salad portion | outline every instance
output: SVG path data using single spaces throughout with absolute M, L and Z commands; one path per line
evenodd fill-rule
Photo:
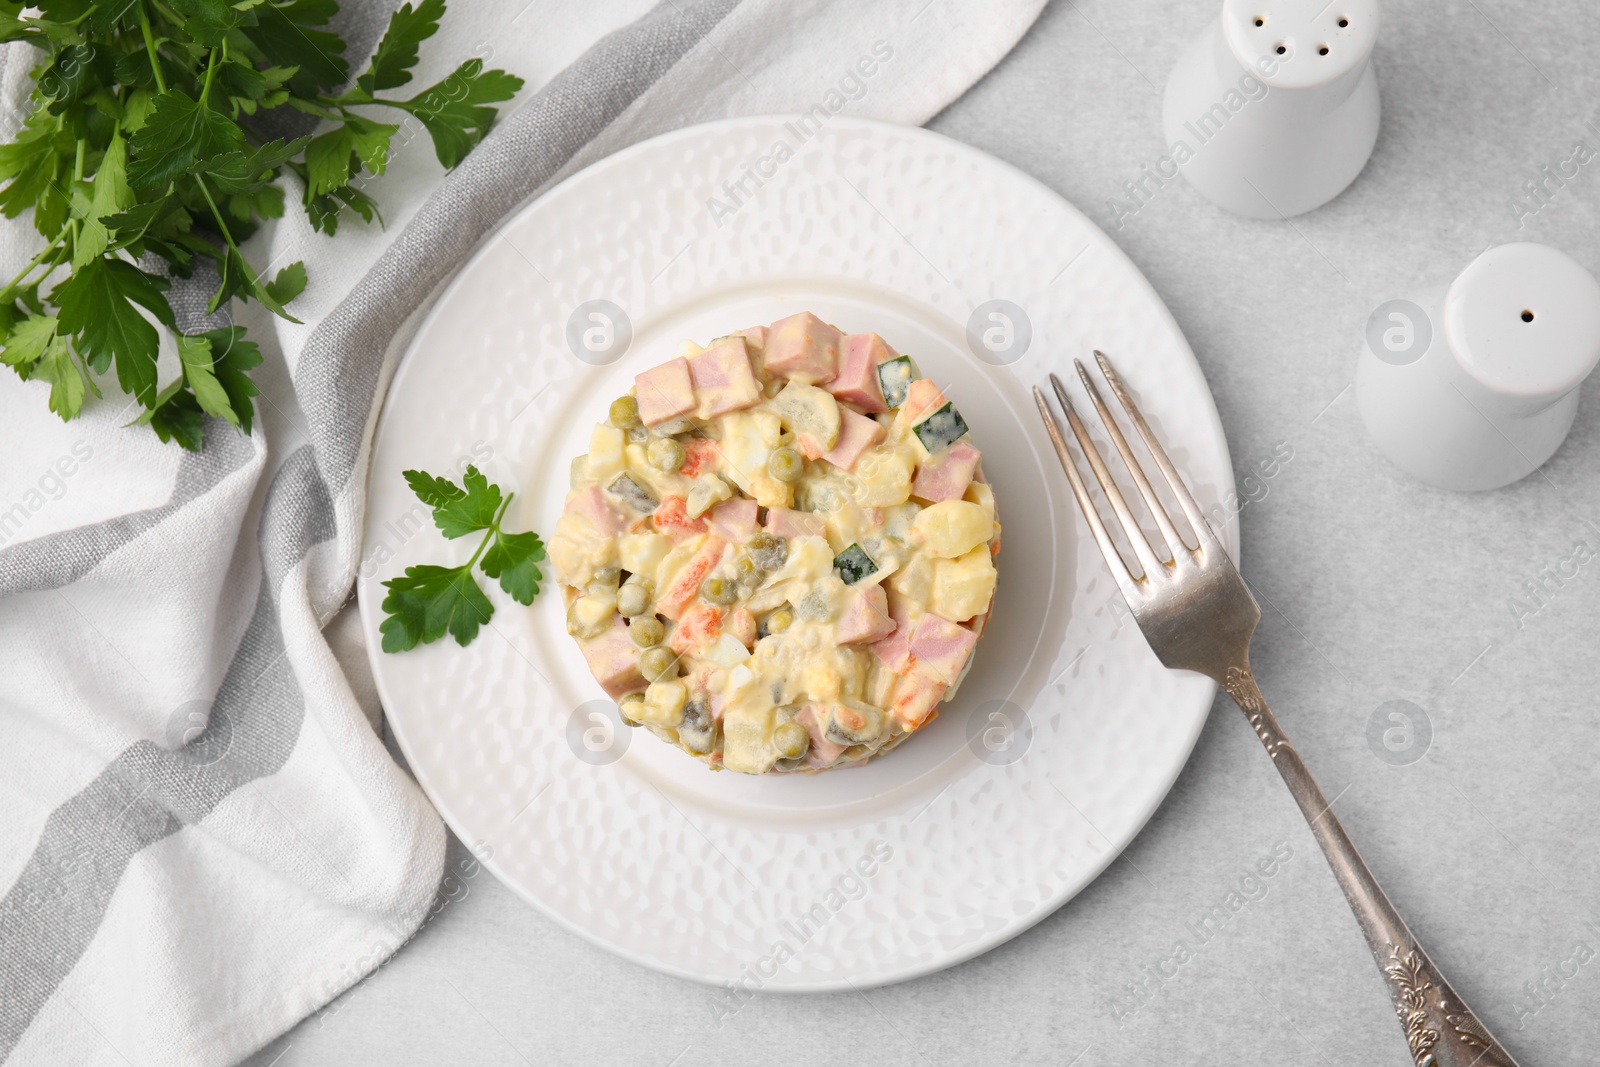
M 571 488 L 548 548 L 567 603 L 567 624 L 599 685 L 618 702 L 623 718 L 717 767 L 753 774 L 822 770 L 862 763 L 889 750 L 930 721 L 963 679 L 991 608 L 1001 536 L 994 499 L 964 419 L 953 401 L 876 333 L 846 334 L 809 312 L 715 339 L 707 348 L 686 341 L 670 360 L 636 375 L 634 389 L 615 400 L 571 469 Z

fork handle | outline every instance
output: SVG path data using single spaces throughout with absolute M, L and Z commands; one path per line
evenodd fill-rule
M 1240 706 L 1296 800 L 1343 891 L 1387 983 L 1416 1067 L 1517 1067 L 1516 1062 L 1458 996 L 1419 945 L 1360 856 L 1298 752 L 1288 740 L 1247 667 L 1228 667 L 1223 687 Z

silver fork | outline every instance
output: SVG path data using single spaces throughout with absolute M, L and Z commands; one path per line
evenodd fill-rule
M 1250 673 L 1248 649 L 1261 613 L 1257 603 L 1109 361 L 1099 350 L 1094 355 L 1108 385 L 1147 447 L 1196 536 L 1196 549 L 1184 543 L 1082 362 L 1074 361 L 1084 386 L 1170 552 L 1171 561 L 1163 561 L 1150 544 L 1055 374 L 1049 377 L 1072 430 L 1142 569 L 1133 577 L 1100 516 L 1043 393 L 1034 387 L 1033 395 L 1080 508 L 1143 634 L 1164 666 L 1197 671 L 1216 680 L 1239 705 L 1292 793 L 1344 892 L 1387 983 L 1416 1067 L 1517 1067 L 1513 1059 L 1448 984 L 1405 925 L 1354 846 L 1296 749 L 1290 744 Z

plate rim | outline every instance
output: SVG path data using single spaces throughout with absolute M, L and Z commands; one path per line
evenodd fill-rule
M 1137 810 L 1124 840 L 1113 840 L 1089 824 L 1109 845 L 1077 884 L 1041 901 L 1032 913 L 1016 919 L 962 947 L 946 951 L 930 959 L 879 972 L 863 982 L 845 976 L 831 980 L 764 982 L 759 991 L 770 995 L 803 995 L 879 988 L 935 974 L 994 950 L 1055 914 L 1095 881 L 1130 847 L 1164 803 L 1189 762 L 1216 699 L 1217 683 L 1205 678 L 1206 695 L 1170 769 L 1143 810 Z M 392 412 L 389 400 L 414 356 L 417 344 L 497 238 L 554 195 L 591 178 L 599 170 L 625 165 L 631 158 L 675 143 L 798 120 L 800 114 L 782 112 L 732 117 L 683 126 L 634 143 L 590 163 L 524 201 L 490 226 L 473 251 L 452 269 L 391 369 L 373 428 L 363 489 L 363 557 L 370 513 L 374 459 Z M 1224 463 L 1219 488 L 1225 497 L 1237 495 L 1230 446 L 1211 387 L 1184 331 L 1143 270 L 1108 233 L 1065 196 L 1017 166 L 972 145 L 932 129 L 840 113 L 830 117 L 826 130 L 833 133 L 854 129 L 888 131 L 897 136 L 935 140 L 981 166 L 998 169 L 1061 208 L 1125 266 L 1148 304 L 1158 311 L 1205 385 L 1200 394 Z M 397 719 L 388 713 L 390 692 L 380 665 L 387 661 L 373 638 L 378 632 L 378 605 L 367 589 L 376 582 L 355 578 L 359 617 L 367 640 L 365 650 L 386 723 L 405 760 L 407 770 L 451 832 L 473 849 L 452 818 L 450 805 L 429 784 Z M 621 941 L 607 940 L 547 905 L 526 886 L 503 873 L 493 858 L 473 855 L 505 887 L 563 929 L 612 954 L 640 966 L 709 988 L 724 988 L 728 981 L 646 954 Z M 1220 535 L 1231 558 L 1239 565 L 1241 544 L 1238 509 L 1230 509 Z M 1069 509 L 1075 524 L 1082 522 L 1075 505 Z

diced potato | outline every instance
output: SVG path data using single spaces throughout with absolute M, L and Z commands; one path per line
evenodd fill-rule
M 701 475 L 694 480 L 686 499 L 686 511 L 689 518 L 694 519 L 698 518 L 716 504 L 729 499 L 733 496 L 733 488 L 719 476 L 711 473 Z
M 832 574 L 833 568 L 834 551 L 825 539 L 810 537 L 802 537 L 791 540 L 785 564 L 776 575 L 777 580 L 797 579 L 808 588 L 814 586 L 823 576 Z
M 914 558 L 906 565 L 887 578 L 886 583 L 891 591 L 897 595 L 903 603 L 925 609 L 932 597 L 934 577 L 933 562 L 921 556 Z
M 682 722 L 688 692 L 687 687 L 681 680 L 664 680 L 651 683 L 645 691 L 645 699 L 640 721 L 663 726 L 675 726 Z
M 861 456 L 855 467 L 851 484 L 853 498 L 863 507 L 892 507 L 905 503 L 910 497 L 915 462 L 906 449 L 879 445 L 869 450 Z
M 749 658 L 749 652 L 737 638 L 725 633 L 719 635 L 715 642 L 700 653 L 704 658 L 727 668 L 737 667 Z
M 955 622 L 967 621 L 987 608 L 995 588 L 996 572 L 986 544 L 980 544 L 956 559 L 940 559 L 933 564 L 934 578 L 929 611 Z
M 828 539 L 835 552 L 843 551 L 849 545 L 861 542 L 877 534 L 877 528 L 871 524 L 864 509 L 852 501 L 847 501 L 844 505 L 829 513 L 826 517 Z
M 723 717 L 724 742 L 723 763 L 727 769 L 747 773 L 757 774 L 766 772 L 778 758 L 776 750 L 770 742 L 774 724 L 775 710 L 771 705 L 748 704 L 741 701 L 728 706 Z
M 660 534 L 647 532 L 634 534 L 621 534 L 618 539 L 618 562 L 620 567 L 634 574 L 639 574 L 653 579 L 662 561 L 673 548 L 671 540 Z
M 594 481 L 603 485 L 625 469 L 623 455 L 625 437 L 622 429 L 606 424 L 596 424 L 591 436 L 587 464 L 588 475 Z
M 594 595 L 586 595 L 576 598 L 569 610 L 569 619 L 570 627 L 575 636 L 588 638 L 595 636 L 610 625 L 616 610 L 615 595 L 598 596 Z
M 936 503 L 925 509 L 918 515 L 913 525 L 915 531 L 922 536 L 928 551 L 935 556 L 948 559 L 963 555 L 977 545 L 987 542 L 993 534 L 993 517 L 991 512 L 976 504 L 961 499 Z
M 562 583 L 581 588 L 588 584 L 596 568 L 612 563 L 613 543 L 610 539 L 596 538 L 587 523 L 579 516 L 568 513 L 558 519 L 546 546 L 555 576 Z
M 814 440 L 823 452 L 834 447 L 839 438 L 841 421 L 838 405 L 833 396 L 824 389 L 791 381 L 771 402 L 771 407 L 781 418 L 788 429 L 797 434 L 805 434 Z
M 778 446 L 782 431 L 781 421 L 776 413 L 766 410 L 757 410 L 731 413 L 723 417 L 724 434 L 722 448 L 727 461 L 726 475 L 762 507 L 791 507 L 793 502 L 793 486 L 771 476 L 767 466 L 769 454 Z
M 994 512 L 994 495 L 991 488 L 987 484 L 974 481 L 967 486 L 963 498 L 985 508 L 992 516 Z

